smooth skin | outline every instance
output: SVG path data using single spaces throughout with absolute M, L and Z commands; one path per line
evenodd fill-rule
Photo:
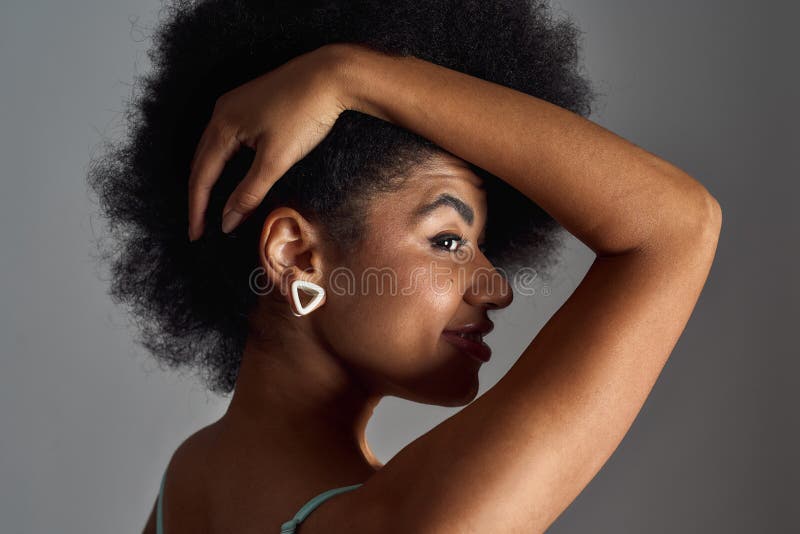
M 585 487 L 617 447 L 638 414 L 691 315 L 713 262 L 721 226 L 721 207 L 703 185 L 682 170 L 588 120 L 538 98 L 413 57 L 390 57 L 357 44 L 337 43 L 304 54 L 221 97 L 199 145 L 190 176 L 190 237 L 199 237 L 208 194 L 227 159 L 243 144 L 257 149 L 256 161 L 225 206 L 246 217 L 287 169 L 323 139 L 343 109 L 353 109 L 386 120 L 426 137 L 445 150 L 415 174 L 407 188 L 370 206 L 368 245 L 354 259 L 338 258 L 313 225 L 289 208 L 278 208 L 265 219 L 260 245 L 262 265 L 271 280 L 299 277 L 320 283 L 335 266 L 389 265 L 408 283 L 413 268 L 431 262 L 467 270 L 466 286 L 442 293 L 424 276 L 410 296 L 360 295 L 356 299 L 337 296 L 306 318 L 283 317 L 288 306 L 285 292 L 273 292 L 256 314 L 233 398 L 225 416 L 186 440 L 170 461 L 165 497 L 165 532 L 264 531 L 290 518 L 305 501 L 328 488 L 363 482 L 362 488 L 333 497 L 312 513 L 299 529 L 305 534 L 340 532 L 393 533 L 544 532 Z M 468 403 L 476 393 L 478 365 L 441 340 L 441 330 L 485 319 L 487 311 L 511 303 L 507 285 L 479 282 L 478 270 L 492 267 L 478 247 L 487 213 L 479 182 L 458 160 L 469 161 L 503 179 L 541 206 L 597 255 L 585 277 L 495 386 L 380 465 L 368 449 L 363 431 L 375 405 L 387 393 L 452 406 Z M 476 220 L 469 226 L 450 207 L 437 210 L 421 224 L 409 224 L 415 205 L 444 190 L 460 197 L 475 209 Z M 431 244 L 431 238 L 456 228 L 469 239 L 467 261 Z M 144 531 L 155 532 L 152 514 Z

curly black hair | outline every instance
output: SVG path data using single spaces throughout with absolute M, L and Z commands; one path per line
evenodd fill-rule
M 97 240 L 100 259 L 110 265 L 110 294 L 115 302 L 127 305 L 139 330 L 139 341 L 165 367 L 198 371 L 207 387 L 218 394 L 233 391 L 248 330 L 247 316 L 259 296 L 250 288 L 249 276 L 258 265 L 257 240 L 264 217 L 277 205 L 289 205 L 320 226 L 346 251 L 363 235 L 364 208 L 373 195 L 396 187 L 405 172 L 441 148 L 414 133 L 371 116 L 350 110 L 342 113 L 325 139 L 273 186 L 263 204 L 229 236 L 219 230 L 222 206 L 253 161 L 254 151 L 243 147 L 227 164 L 211 195 L 202 238 L 190 244 L 187 236 L 189 163 L 219 95 L 301 54 L 332 42 L 356 42 L 391 55 L 411 55 L 539 97 L 583 116 L 588 116 L 596 94 L 578 66 L 579 31 L 569 18 L 554 18 L 545 0 L 315 0 L 177 0 L 162 5 L 162 15 L 152 34 L 153 44 L 147 53 L 153 67 L 146 75 L 136 75 L 132 96 L 125 110 L 127 139 L 116 141 L 102 139 L 102 151 L 91 158 L 87 179 L 105 220 L 108 238 Z M 473 165 L 473 169 L 485 182 L 488 206 L 486 257 L 510 276 L 526 265 L 547 278 L 556 258 L 565 230 L 536 204 L 502 180 Z

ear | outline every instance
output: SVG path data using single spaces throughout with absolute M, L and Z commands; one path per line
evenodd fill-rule
M 287 207 L 279 207 L 272 211 L 264 220 L 259 245 L 260 265 L 269 281 L 270 287 L 279 289 L 281 297 L 287 301 L 291 297 L 289 288 L 292 281 L 298 279 L 313 282 L 323 286 L 323 273 L 327 272 L 326 268 L 328 245 L 323 239 L 324 232 L 294 209 Z

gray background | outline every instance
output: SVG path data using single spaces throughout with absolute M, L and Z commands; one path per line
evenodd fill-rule
M 715 265 L 691 320 L 633 427 L 603 469 L 551 528 L 549 533 L 800 532 L 800 519 L 790 511 L 800 497 L 798 389 L 800 366 L 791 328 L 798 318 L 797 245 L 798 112 L 797 37 L 798 9 L 795 2 L 591 0 L 563 0 L 555 5 L 574 17 L 584 32 L 584 64 L 602 95 L 593 120 L 688 171 L 707 186 L 723 206 L 723 229 Z M 154 0 L 98 0 L 78 2 L 5 0 L 0 7 L 0 266 L 0 514 L 3 532 L 140 532 L 154 500 L 161 474 L 173 450 L 192 432 L 222 414 L 228 400 L 207 394 L 192 377 L 162 372 L 134 342 L 124 312 L 109 302 L 102 270 L 90 259 L 92 229 L 98 224 L 84 184 L 87 162 L 101 135 L 120 136 L 122 103 L 129 95 L 133 72 L 147 69 L 145 37 L 132 25 L 152 25 L 160 3 Z M 496 320 L 497 328 L 488 339 L 496 358 L 481 370 L 482 393 L 507 371 L 530 339 L 575 288 L 592 260 L 591 251 L 574 239 L 566 252 L 567 270 L 553 283 L 550 297 L 520 298 Z M 457 411 L 388 398 L 380 404 L 367 433 L 373 449 L 384 463 L 407 443 Z

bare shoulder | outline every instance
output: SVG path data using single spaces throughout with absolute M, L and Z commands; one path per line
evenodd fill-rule
M 166 528 L 166 524 L 179 525 L 180 531 L 203 532 L 205 528 L 205 515 L 207 495 L 207 473 L 203 466 L 208 465 L 207 458 L 210 444 L 213 443 L 215 428 L 213 423 L 197 431 L 184 440 L 175 450 L 166 468 L 166 477 L 163 493 L 163 522 Z M 155 534 L 156 530 L 157 496 L 143 530 L 143 534 Z M 175 532 L 177 526 L 173 526 L 170 531 Z M 156 487 L 160 487 L 160 478 Z

